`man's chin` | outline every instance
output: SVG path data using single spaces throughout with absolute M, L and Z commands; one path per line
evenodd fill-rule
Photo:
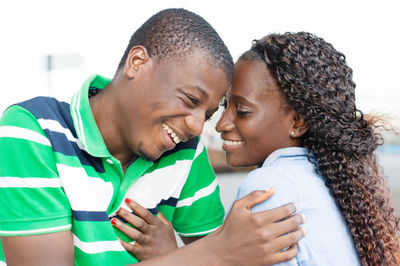
M 148 161 L 154 162 L 154 161 L 158 160 L 161 155 L 161 154 L 157 156 L 153 156 L 148 153 L 145 151 L 141 149 L 140 149 L 138 153 L 139 153 L 139 155 L 143 160 Z

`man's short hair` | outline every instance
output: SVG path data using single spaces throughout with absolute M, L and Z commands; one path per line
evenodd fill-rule
M 208 22 L 198 15 L 185 9 L 165 9 L 154 15 L 143 24 L 132 36 L 125 52 L 119 64 L 118 69 L 120 69 L 124 66 L 130 50 L 136 45 L 141 45 L 146 48 L 151 58 L 157 62 L 164 62 L 170 59 L 181 59 L 186 57 L 197 50 L 204 52 L 209 62 L 225 71 L 229 79 L 232 80 L 234 64 L 228 49 L 218 34 Z

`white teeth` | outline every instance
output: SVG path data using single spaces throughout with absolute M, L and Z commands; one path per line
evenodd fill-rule
M 165 124 L 162 124 L 163 129 L 166 130 L 166 131 L 171 137 L 175 143 L 176 144 L 180 143 L 181 141 L 181 140 L 171 128 Z
M 237 145 L 245 142 L 242 141 L 235 141 L 229 140 L 225 140 L 222 142 L 226 145 Z

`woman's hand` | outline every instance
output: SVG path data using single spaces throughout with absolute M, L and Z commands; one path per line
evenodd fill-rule
M 127 205 L 136 215 L 122 208 L 118 210 L 117 215 L 125 220 L 135 228 L 130 227 L 114 217 L 111 221 L 113 226 L 131 238 L 135 240 L 134 244 L 128 243 L 120 239 L 121 242 L 125 249 L 140 260 L 144 260 L 170 252 L 177 248 L 177 244 L 172 225 L 159 211 L 158 213 L 158 217 L 155 216 L 145 208 L 134 201 L 128 198 L 124 201 Z

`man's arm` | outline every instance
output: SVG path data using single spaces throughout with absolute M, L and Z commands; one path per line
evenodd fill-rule
M 74 248 L 72 234 L 70 230 L 48 234 L 28 236 L 1 237 L 5 258 L 8 266 L 19 265 L 31 265 L 46 266 L 59 265 L 61 266 L 74 264 Z
M 8 265 L 73 265 L 74 252 L 71 230 L 71 211 L 69 203 L 58 176 L 54 153 L 49 140 L 36 118 L 30 111 L 18 105 L 14 105 L 6 110 L 0 120 L 0 230 L 3 252 Z
M 297 252 L 296 243 L 304 236 L 305 232 L 299 225 L 304 222 L 302 215 L 298 214 L 291 216 L 296 210 L 295 204 L 288 204 L 274 209 L 256 213 L 250 211 L 251 207 L 267 199 L 274 193 L 272 189 L 265 191 L 255 191 L 243 198 L 235 202 L 229 214 L 221 227 L 211 234 L 181 248 L 177 249 L 165 254 L 139 263 L 141 265 L 263 265 L 269 265 L 289 260 L 296 256 Z M 142 243 L 146 243 L 146 233 L 141 233 L 141 229 L 148 233 L 150 227 L 145 220 L 138 222 L 140 218 L 136 216 L 134 220 L 139 229 L 134 231 L 136 236 L 141 238 Z M 118 221 L 114 226 L 126 234 L 132 232 L 130 227 Z M 139 249 L 144 247 L 124 243 L 124 247 L 133 254 Z M 127 211 L 119 215 L 127 221 L 135 216 Z M 137 211 L 140 205 L 134 203 L 129 205 L 135 213 L 141 213 L 141 210 Z M 289 247 L 290 248 L 282 252 L 282 249 Z

